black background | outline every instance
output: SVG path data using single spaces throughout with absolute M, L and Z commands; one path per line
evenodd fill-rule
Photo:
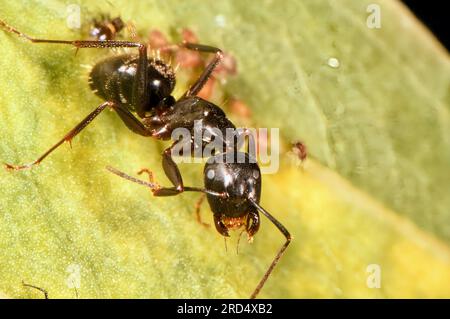
M 357 318 L 382 318 L 395 315 L 395 310 L 399 310 L 399 317 L 410 318 L 414 316 L 424 318 L 430 317 L 430 312 L 441 313 L 447 313 L 450 305 L 449 300 L 354 300 L 286 300 L 282 299 L 270 300 L 232 300 L 228 299 L 216 300 L 199 299 L 195 300 L 166 299 L 158 300 L 86 300 L 76 299 L 66 300 L 44 299 L 22 300 L 0 300 L 0 308 L 4 314 L 10 313 L 13 317 L 31 317 L 59 318 L 66 317 L 77 318 L 92 317 L 97 314 L 101 317 L 129 318 L 254 318 L 320 318 L 325 317 L 330 318 L 334 317 Z M 207 317 L 202 314 L 191 315 L 178 313 L 179 306 L 186 304 L 191 305 L 205 305 L 221 309 L 223 304 L 252 304 L 269 303 L 273 305 L 271 313 L 223 313 L 219 311 L 212 313 Z
M 448 24 L 448 20 L 450 20 L 450 7 L 448 10 L 447 8 L 450 3 L 444 0 L 427 0 L 402 0 L 414 13 L 435 35 L 448 50 L 450 50 L 449 36 L 448 31 L 449 29 Z

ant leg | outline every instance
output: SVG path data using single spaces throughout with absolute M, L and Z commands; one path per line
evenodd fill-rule
M 198 223 L 206 227 L 207 227 L 211 226 L 209 224 L 202 221 L 201 219 L 200 210 L 201 206 L 206 196 L 204 193 L 199 197 L 195 205 L 196 220 L 197 218 Z M 157 192 L 156 190 L 156 195 L 154 190 L 151 191 L 155 194 L 155 196 L 160 196 L 161 188 L 159 184 L 154 181 L 154 177 L 153 172 L 146 168 L 142 168 L 137 174 L 140 175 L 143 173 L 147 173 L 149 177 L 149 182 L 154 185 L 156 189 L 160 189 Z
M 155 183 L 151 180 L 150 182 L 156 186 L 152 191 L 155 196 L 172 196 L 181 193 L 185 190 L 183 183 L 182 177 L 178 167 L 174 161 L 171 155 L 172 149 L 177 143 L 176 141 L 174 144 L 165 150 L 162 155 L 162 164 L 165 174 L 170 181 L 174 187 L 160 187 Z M 152 180 L 153 176 L 152 173 L 146 169 L 139 172 L 141 173 L 146 171 L 149 175 Z
M 187 49 L 201 52 L 212 53 L 216 55 L 209 64 L 208 64 L 203 72 L 197 80 L 186 92 L 182 97 L 183 98 L 191 96 L 196 96 L 204 86 L 214 70 L 223 58 L 223 52 L 218 48 L 210 46 L 192 43 L 183 43 L 181 46 Z
M 164 151 L 162 155 L 162 166 L 167 177 L 170 181 L 174 187 L 172 188 L 163 187 L 153 191 L 153 195 L 158 196 L 172 196 L 181 193 L 185 190 L 183 184 L 183 179 L 181 175 L 180 171 L 177 165 L 174 161 L 171 154 L 172 153 L 172 149 L 176 144 L 176 142 L 166 149 Z
M 148 175 L 148 179 L 150 184 L 154 185 L 154 188 L 151 189 L 152 193 L 154 193 L 156 189 L 157 190 L 162 188 L 158 183 L 154 181 L 154 175 L 152 171 L 146 168 L 144 168 L 137 172 L 138 175 L 140 175 L 143 173 L 147 173 Z
M 35 38 L 28 35 L 7 24 L 7 23 L 0 19 L 0 28 L 2 28 L 8 32 L 16 34 L 20 37 L 24 38 L 33 43 L 44 43 L 63 44 L 74 45 L 77 49 L 82 48 L 106 48 L 129 47 L 140 47 L 146 45 L 138 42 L 118 40 L 65 40 L 45 39 Z
M 50 299 L 48 297 L 48 292 L 44 289 L 40 287 L 25 283 L 26 282 L 22 281 L 22 285 L 25 287 L 28 287 L 36 289 L 40 291 L 44 294 L 44 298 L 46 299 Z
M 149 184 L 143 184 L 147 186 L 152 185 L 151 190 L 154 196 L 174 196 L 179 194 L 182 192 L 178 191 L 175 187 L 163 187 L 158 184 L 160 183 L 155 182 L 154 179 L 154 175 L 152 171 L 146 168 L 143 168 L 136 174 L 141 175 L 142 173 L 146 173 L 148 174 Z M 115 172 L 111 170 L 107 167 L 107 169 L 115 173 Z M 136 182 L 134 179 L 132 181 Z
M 197 201 L 195 205 L 195 210 L 197 221 L 202 225 L 206 227 L 207 227 L 211 226 L 209 224 L 202 221 L 200 213 L 200 209 L 202 204 L 203 203 L 206 196 L 205 194 L 202 194 Z
M 13 165 L 5 163 L 6 169 L 17 170 L 27 169 L 37 165 L 62 144 L 65 142 L 71 143 L 72 139 L 78 134 L 89 124 L 107 107 L 109 107 L 116 111 L 128 128 L 130 128 L 134 132 L 146 136 L 150 135 L 151 133 L 146 131 L 145 126 L 136 119 L 128 110 L 123 107 L 112 102 L 107 101 L 103 103 L 99 106 L 86 117 L 77 125 L 71 130 L 60 140 L 36 160 L 30 163 L 23 165 Z
M 286 241 L 277 254 L 261 280 L 250 297 L 250 299 L 254 299 L 258 294 L 262 288 L 278 262 L 284 253 L 286 249 L 290 243 L 292 238 L 290 234 L 286 228 L 276 219 L 268 212 L 263 208 L 255 201 L 249 197 L 249 200 L 255 208 L 268 218 L 280 231 L 285 237 Z
M 146 46 L 143 44 L 138 42 L 115 40 L 66 40 L 45 39 L 35 38 L 30 36 L 24 33 L 9 25 L 4 21 L 0 19 L 0 28 L 2 28 L 8 32 L 16 34 L 20 37 L 24 38 L 33 43 L 44 43 L 63 44 L 67 44 L 75 46 L 77 48 L 102 48 L 125 47 L 135 47 Z
M 7 31 L 8 32 L 13 33 L 34 43 L 51 43 L 68 44 L 72 44 L 72 41 L 60 40 L 59 40 L 37 39 L 33 38 L 9 25 L 4 21 L 0 19 L 0 27 Z
M 132 93 L 132 103 L 136 108 L 136 112 L 142 119 L 145 115 L 145 111 L 150 101 L 148 98 L 148 65 L 147 46 L 142 44 L 139 48 L 139 56 L 137 66 L 136 75 L 133 82 Z
M 162 52 L 172 51 L 178 48 L 185 48 L 189 50 L 200 52 L 210 53 L 214 53 L 216 55 L 207 66 L 195 83 L 190 87 L 180 99 L 191 96 L 196 96 L 201 90 L 208 80 L 214 70 L 223 58 L 223 52 L 218 48 L 206 45 L 198 44 L 196 43 L 184 42 L 180 44 L 167 45 L 157 49 Z
M 163 169 L 166 175 L 171 182 L 175 186 L 170 188 L 166 187 L 160 187 L 151 180 L 150 182 L 156 186 L 152 191 L 155 196 L 173 196 L 184 191 L 184 188 L 182 179 L 181 174 L 178 167 L 171 157 L 171 152 L 172 148 L 175 144 L 165 150 L 162 155 L 162 163 Z M 150 178 L 153 179 L 153 174 L 149 174 Z M 148 170 L 141 170 L 140 174 L 144 171 L 149 172 Z
M 161 187 L 156 183 L 152 182 L 148 182 L 131 176 L 110 166 L 107 166 L 106 169 L 112 173 L 118 176 L 128 180 L 135 183 L 148 187 L 151 189 L 155 196 L 174 196 L 180 194 L 175 187 Z M 225 193 L 221 193 L 205 189 L 194 187 L 185 186 L 183 191 L 190 192 L 198 192 L 222 198 L 227 198 L 229 194 Z M 154 193 L 161 190 L 167 191 L 167 193 L 161 192 L 163 193 Z M 147 169 L 143 172 L 148 171 Z
M 138 173 L 139 176 L 143 173 L 147 173 L 149 182 L 154 185 L 157 190 L 157 191 L 152 190 L 152 191 L 155 196 L 163 196 L 159 194 L 161 193 L 161 186 L 157 183 L 154 180 L 153 172 L 146 168 L 142 168 Z M 210 227 L 208 223 L 204 223 L 200 215 L 200 209 L 202 204 L 206 196 L 204 192 L 203 194 L 201 194 L 199 198 L 195 204 L 195 214 L 197 218 L 197 222 L 202 225 L 206 227 Z M 163 191 L 167 192 L 167 188 Z M 180 193 L 175 193 L 177 194 L 172 194 L 175 195 Z M 172 190 L 168 191 L 171 192 Z
M 144 168 L 137 172 L 138 175 L 140 175 L 143 173 L 147 173 L 148 174 L 149 182 L 152 184 L 156 185 L 156 187 L 160 187 L 159 186 L 158 184 L 154 182 L 154 176 L 152 171 L 146 168 Z

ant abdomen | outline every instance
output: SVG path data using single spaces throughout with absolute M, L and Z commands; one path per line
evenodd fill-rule
M 89 83 L 92 90 L 103 99 L 127 106 L 131 111 L 135 111 L 136 101 L 133 100 L 133 87 L 137 73 L 138 57 L 130 54 L 122 54 L 124 55 L 112 56 L 98 62 L 92 69 L 89 76 Z M 148 63 L 147 74 L 148 79 L 147 86 L 148 109 L 143 111 L 149 111 L 157 106 L 166 97 L 170 95 L 175 85 L 175 75 L 171 67 L 160 60 L 154 59 L 149 59 Z

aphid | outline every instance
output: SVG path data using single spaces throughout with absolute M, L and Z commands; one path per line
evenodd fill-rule
M 138 42 L 114 40 L 54 40 L 33 38 L 8 25 L 0 19 L 0 27 L 34 43 L 66 44 L 79 48 L 138 48 L 138 55 L 129 53 L 109 57 L 97 63 L 91 70 L 89 82 L 92 90 L 105 101 L 95 109 L 53 146 L 36 160 L 28 164 L 22 165 L 5 164 L 8 169 L 17 170 L 30 168 L 38 164 L 63 143 L 69 142 L 100 114 L 104 109 L 109 108 L 115 111 L 127 127 L 136 134 L 163 140 L 169 140 L 174 130 L 180 128 L 188 129 L 194 137 L 194 123 L 200 123 L 201 145 L 197 145 L 193 139 L 188 143 L 191 150 L 198 148 L 204 149 L 212 140 L 220 139 L 224 152 L 215 154 L 208 160 L 204 170 L 204 188 L 189 187 L 184 185 L 180 171 L 172 157 L 172 149 L 178 144 L 177 140 L 162 153 L 162 168 L 173 186 L 169 187 L 162 187 L 151 181 L 147 182 L 132 177 L 112 168 L 107 168 L 112 172 L 131 181 L 150 187 L 154 196 L 174 196 L 186 191 L 205 193 L 213 214 L 215 226 L 218 232 L 225 237 L 229 236 L 229 230 L 244 228 L 251 240 L 259 228 L 260 222 L 259 213 L 265 215 L 285 236 L 286 240 L 252 294 L 251 299 L 256 297 L 291 241 L 291 236 L 285 227 L 259 205 L 261 190 L 261 174 L 258 164 L 250 158 L 248 153 L 240 153 L 234 140 L 222 139 L 228 129 L 236 129 L 222 110 L 214 104 L 197 96 L 223 57 L 222 50 L 211 46 L 184 42 L 177 47 L 202 52 L 211 53 L 215 55 L 192 86 L 177 101 L 171 94 L 175 85 L 175 74 L 171 67 L 158 58 L 147 56 L 147 44 Z M 242 156 L 246 161 L 240 162 L 235 159 Z M 233 161 L 229 161 L 228 156 L 231 152 Z
M 292 150 L 298 157 L 302 162 L 306 160 L 307 156 L 307 149 L 306 145 L 302 142 L 301 141 L 297 141 L 293 143 L 292 144 Z
M 176 62 L 180 64 L 180 67 L 185 68 L 197 68 L 206 65 L 204 65 L 202 57 L 194 52 L 183 50 L 177 50 L 175 53 L 175 58 Z M 198 39 L 194 32 L 190 29 L 184 28 L 181 32 L 181 37 L 183 42 L 194 43 L 199 43 Z M 214 71 L 218 68 L 216 67 Z
M 162 32 L 156 29 L 154 29 L 149 32 L 148 39 L 148 43 L 151 48 L 159 50 L 165 53 L 164 51 L 171 51 L 170 44 L 168 40 Z
M 239 117 L 243 119 L 247 119 L 251 118 L 252 113 L 251 110 L 247 104 L 246 104 L 241 100 L 237 98 L 232 98 L 229 103 L 229 107 L 232 113 Z
M 218 86 L 218 82 L 225 84 L 229 76 L 234 76 L 237 72 L 237 66 L 236 59 L 231 55 L 225 52 L 224 51 L 221 63 L 217 65 L 206 83 L 197 95 L 205 100 L 209 100 L 213 95 Z M 197 53 L 184 50 L 179 50 L 176 52 L 175 61 L 183 68 L 188 68 L 195 69 L 205 67 L 209 62 L 208 60 L 204 59 Z M 183 41 L 191 43 L 198 43 L 198 37 L 191 29 L 183 28 L 181 32 L 181 36 Z

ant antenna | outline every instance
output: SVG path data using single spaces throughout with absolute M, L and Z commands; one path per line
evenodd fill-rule
M 168 188 L 160 188 L 157 184 L 138 179 L 127 174 L 121 171 L 109 166 L 106 166 L 106 169 L 112 173 L 118 176 L 135 183 L 146 186 L 152 189 L 152 191 L 164 190 L 168 190 L 172 191 L 174 189 Z M 184 189 L 185 192 L 199 192 L 222 198 L 228 198 L 229 195 L 225 192 L 221 192 L 221 193 L 213 191 L 207 189 L 203 189 L 194 187 L 185 186 Z
M 286 228 L 275 218 L 268 212 L 263 208 L 253 199 L 249 197 L 249 200 L 256 209 L 258 210 L 270 220 L 286 238 L 286 242 L 284 244 L 280 249 L 267 270 L 263 277 L 254 291 L 249 299 L 255 299 L 256 295 L 258 294 L 272 272 L 274 268 L 281 258 L 292 239 L 292 237 Z

